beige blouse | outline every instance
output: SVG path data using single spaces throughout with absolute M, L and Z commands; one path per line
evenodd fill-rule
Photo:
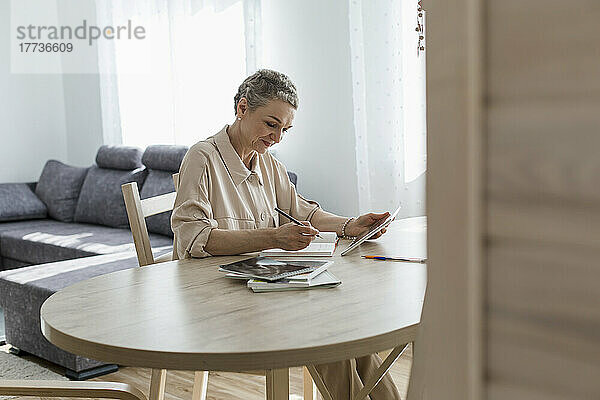
M 285 166 L 268 152 L 263 155 L 255 154 L 251 161 L 251 170 L 247 169 L 232 145 L 226 130 L 227 124 L 219 133 L 192 146 L 184 157 L 180 170 L 179 185 L 171 220 L 174 236 L 174 253 L 179 259 L 211 256 L 204 248 L 213 229 L 253 229 L 271 227 L 276 227 L 289 221 L 273 210 L 277 206 L 298 220 L 309 220 L 320 206 L 317 202 L 306 199 L 299 195 L 289 179 Z

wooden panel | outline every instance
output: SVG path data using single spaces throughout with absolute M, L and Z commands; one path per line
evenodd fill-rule
M 427 11 L 427 106 L 428 150 L 427 193 L 428 237 L 428 286 L 420 334 L 415 344 L 416 356 L 413 377 L 408 396 L 409 400 L 422 398 L 425 392 L 429 399 L 453 399 L 470 400 L 481 399 L 482 353 L 482 303 L 481 299 L 482 265 L 480 261 L 482 242 L 480 237 L 482 220 L 481 200 L 481 138 L 482 117 L 481 113 L 482 69 L 481 41 L 482 37 L 481 16 L 482 0 L 462 0 L 458 1 L 423 1 L 424 7 Z
M 551 389 L 538 387 L 536 388 L 513 383 L 492 381 L 488 383 L 487 392 L 487 400 L 494 400 L 564 400 L 567 398 L 570 400 L 585 400 L 584 398 L 570 394 L 566 397 L 564 393 L 554 393 Z
M 492 241 L 488 249 L 488 311 L 537 321 L 551 328 L 555 323 L 562 332 L 569 332 L 569 337 L 580 344 L 595 345 L 598 349 L 597 356 L 600 361 L 600 340 L 588 341 L 596 333 L 600 333 L 600 270 L 598 266 L 600 258 L 600 248 L 592 248 L 585 246 L 557 246 L 553 244 L 525 243 L 518 241 Z
M 572 352 L 572 346 L 565 345 L 566 336 L 555 337 L 555 333 L 560 332 L 558 320 L 552 328 L 541 324 L 529 323 L 525 320 L 519 325 L 515 322 L 516 328 L 511 327 L 506 320 L 498 320 L 491 314 L 488 338 L 488 367 L 487 376 L 490 381 L 511 382 L 532 388 L 544 388 L 556 394 L 562 394 L 563 398 L 576 398 L 597 399 L 600 392 L 600 359 L 592 354 L 586 357 L 582 356 L 580 352 Z
M 488 317 L 487 374 L 490 384 L 489 391 L 490 399 L 509 398 L 513 399 L 558 398 L 578 399 L 595 398 L 600 392 L 600 381 L 593 378 L 600 373 L 600 310 L 597 305 L 600 294 L 600 271 L 598 264 L 600 249 L 586 246 L 569 246 L 510 239 L 490 240 L 488 248 Z
M 546 367 L 552 370 L 549 374 L 558 375 L 564 375 L 565 379 L 572 374 L 567 363 L 580 363 L 596 370 L 600 369 L 600 345 L 597 340 L 597 324 L 580 322 L 575 318 L 546 318 L 540 314 L 534 316 L 504 309 L 492 308 L 489 312 L 488 327 L 489 336 L 488 349 L 488 367 L 490 371 L 505 369 L 515 371 L 521 368 L 520 357 L 512 360 L 499 351 L 494 357 L 492 346 L 525 347 L 533 351 L 542 351 L 550 354 L 554 357 L 564 359 L 566 363 L 554 363 Z M 496 377 L 502 379 L 502 373 Z M 599 388 L 596 382 L 593 387 Z M 523 381 L 518 378 L 515 382 Z
M 488 175 L 487 188 L 490 195 L 538 201 L 565 201 L 583 203 L 600 204 L 600 158 L 597 153 L 600 148 L 600 96 L 593 101 L 585 99 L 545 103 L 537 102 L 491 105 L 488 110 Z
M 600 36 L 600 3 L 596 0 L 489 0 L 487 4 L 487 56 L 489 92 L 492 102 L 508 100 L 523 103 L 542 98 L 560 98 L 564 100 L 579 96 L 587 97 L 600 96 L 600 76 L 598 68 L 600 64 L 600 47 L 597 40 Z
M 488 202 L 488 235 L 493 239 L 501 238 L 513 240 L 534 241 L 552 243 L 558 246 L 591 246 L 595 248 L 600 247 L 600 208 L 582 207 L 528 201 L 508 201 L 491 198 Z
M 593 0 L 562 1 L 558 0 L 489 0 L 486 7 L 487 115 L 487 264 L 487 399 L 546 400 L 569 399 L 597 399 L 600 395 L 600 285 L 600 159 L 597 152 L 600 147 L 600 47 L 597 43 L 600 33 L 600 2 Z

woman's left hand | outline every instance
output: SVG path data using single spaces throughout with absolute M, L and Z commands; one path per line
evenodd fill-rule
M 349 222 L 345 230 L 346 235 L 351 236 L 359 236 L 364 233 L 369 231 L 373 225 L 378 223 L 382 220 L 390 216 L 389 212 L 379 214 L 375 213 L 368 213 L 361 216 Z M 371 239 L 375 239 L 379 237 L 386 232 L 386 228 L 382 228 L 381 230 L 371 237 Z

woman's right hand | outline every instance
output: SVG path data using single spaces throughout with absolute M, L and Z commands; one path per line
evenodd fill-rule
M 305 226 L 300 226 L 294 223 L 287 223 L 275 229 L 274 240 L 275 238 L 275 247 L 290 251 L 300 250 L 308 246 L 319 232 L 319 231 L 310 225 L 310 222 L 306 221 L 301 221 Z

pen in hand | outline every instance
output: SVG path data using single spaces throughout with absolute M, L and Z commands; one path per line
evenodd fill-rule
M 294 223 L 300 226 L 307 226 L 303 224 L 298 220 L 296 219 L 277 207 L 275 207 L 275 211 L 287 218 Z M 322 236 L 318 234 L 315 237 L 322 238 Z

